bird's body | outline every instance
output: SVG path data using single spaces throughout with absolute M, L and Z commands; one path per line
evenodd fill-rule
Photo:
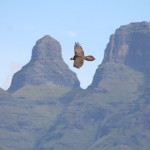
M 81 46 L 77 41 L 74 46 L 74 50 L 75 54 L 70 60 L 74 60 L 74 67 L 79 68 L 83 65 L 84 61 L 84 60 L 91 61 L 95 60 L 95 59 L 92 55 L 84 56 L 84 52 Z

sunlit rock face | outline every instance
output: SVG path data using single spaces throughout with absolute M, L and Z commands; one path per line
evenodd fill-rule
M 131 23 L 127 25 L 122 26 L 115 31 L 115 33 L 110 36 L 110 39 L 105 50 L 105 54 L 104 56 L 103 63 L 110 62 L 115 62 L 124 64 L 134 68 L 140 71 L 148 73 L 149 72 L 150 72 L 150 29 L 150 23 L 148 22 L 138 22 L 136 23 Z

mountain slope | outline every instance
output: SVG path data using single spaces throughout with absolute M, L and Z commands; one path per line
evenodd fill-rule
M 32 56 L 30 61 L 27 65 L 23 66 L 21 70 L 16 73 L 13 77 L 11 85 L 7 92 L 0 89 L 0 143 L 0 148 L 3 147 L 3 150 L 7 149 L 12 150 L 32 150 L 38 138 L 46 134 L 48 129 L 50 125 L 52 125 L 58 115 L 62 112 L 64 105 L 58 101 L 65 94 L 74 89 L 79 91 L 81 90 L 79 86 L 80 84 L 77 78 L 75 73 L 71 71 L 67 65 L 64 62 L 61 55 L 61 48 L 59 42 L 47 35 L 42 38 L 36 42 L 32 52 Z
M 109 63 L 102 66 L 98 70 L 102 76 L 99 84 L 94 87 L 90 86 L 88 89 L 81 93 L 71 101 L 66 109 L 58 116 L 57 120 L 53 126 L 51 126 L 47 134 L 39 140 L 36 150 L 46 150 L 50 149 L 63 150 L 83 150 L 90 149 L 88 150 L 109 149 L 120 149 L 124 139 L 128 142 L 125 143 L 127 148 L 132 150 L 130 143 L 134 143 L 134 141 L 129 138 L 134 135 L 136 139 L 138 134 L 139 138 L 133 146 L 143 144 L 141 138 L 143 135 L 148 142 L 149 137 L 148 130 L 143 126 L 141 126 L 143 117 L 145 114 L 148 118 L 149 106 L 141 104 L 142 99 L 138 99 L 144 94 L 141 91 L 139 94 L 139 89 L 141 89 L 143 85 L 143 74 L 139 72 L 135 71 L 128 67 L 120 64 L 113 63 Z M 134 132 L 130 132 L 135 126 L 136 123 L 137 127 Z M 139 110 L 137 109 L 138 105 L 144 105 Z M 135 122 L 137 117 L 139 120 L 139 124 Z M 138 130 L 144 132 L 140 134 L 137 132 Z M 143 120 L 148 123 L 146 118 Z M 145 107 L 145 111 L 141 110 Z M 128 85 L 132 85 L 129 88 Z M 142 113 L 139 112 L 142 111 Z
M 115 34 L 111 35 L 110 40 L 106 48 L 103 62 L 98 68 L 94 76 L 92 84 L 85 90 L 70 98 L 68 105 L 57 118 L 54 124 L 49 129 L 47 133 L 39 139 L 35 147 L 35 150 L 97 150 L 118 150 L 122 149 L 131 150 L 148 150 L 150 146 L 149 142 L 150 138 L 150 127 L 149 122 L 150 118 L 149 114 L 150 110 L 150 96 L 149 92 L 150 88 L 149 71 L 150 69 L 148 56 L 150 55 L 150 44 L 149 46 L 150 38 L 150 26 L 148 22 L 140 22 L 138 23 L 133 23 L 123 26 L 116 30 Z
M 37 42 L 32 52 L 32 56 L 30 62 L 14 75 L 11 85 L 7 92 L 0 89 L 0 148 L 4 150 L 8 149 L 11 150 L 77 150 L 118 150 L 122 149 L 127 150 L 150 150 L 150 114 L 150 78 L 149 80 L 150 72 L 149 58 L 150 54 L 150 26 L 149 22 L 137 22 L 122 26 L 115 31 L 111 36 L 109 42 L 106 47 L 103 62 L 98 66 L 91 85 L 85 90 L 79 89 L 79 82 L 76 76 L 62 60 L 60 45 L 56 40 L 49 36 L 45 36 Z

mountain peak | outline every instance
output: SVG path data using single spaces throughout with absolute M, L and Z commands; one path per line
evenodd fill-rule
M 150 61 L 149 63 L 150 54 L 149 50 L 150 44 L 150 22 L 137 22 L 135 23 L 131 23 L 127 25 L 124 25 L 117 29 L 114 34 L 112 34 L 105 50 L 105 54 L 104 56 L 103 63 L 110 62 L 115 62 L 127 65 L 128 66 L 132 67 L 135 69 L 146 72 L 150 71 Z
M 21 70 L 14 74 L 11 85 L 8 91 L 13 92 L 26 85 L 53 85 L 63 87 L 79 87 L 80 84 L 75 73 L 71 71 L 67 65 L 63 60 L 61 52 L 61 47 L 58 41 L 48 35 L 47 35 L 42 38 L 38 40 L 33 48 L 32 52 L 32 56 L 30 62 L 21 69 Z
M 45 36 L 37 41 L 35 46 L 33 48 L 32 52 L 32 56 L 31 61 L 40 61 L 38 60 L 42 61 L 43 59 L 44 57 L 44 59 L 47 58 L 51 61 L 54 61 L 59 59 L 59 61 L 63 61 L 62 58 L 61 51 L 61 47 L 58 41 L 56 40 L 50 36 L 49 35 L 45 35 Z
M 41 38 L 42 39 L 37 40 L 36 44 L 39 45 L 37 44 L 41 44 L 54 43 L 60 43 L 58 41 L 49 35 L 46 35 Z

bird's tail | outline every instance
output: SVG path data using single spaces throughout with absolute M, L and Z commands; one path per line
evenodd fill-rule
M 92 61 L 96 59 L 91 55 L 87 55 L 89 56 L 85 56 L 84 59 L 88 61 Z

